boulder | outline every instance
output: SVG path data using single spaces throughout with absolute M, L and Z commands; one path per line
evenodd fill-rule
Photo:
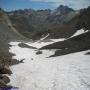
M 23 59 L 18 62 L 23 63 L 24 63 L 24 60 L 26 59 Z
M 7 85 L 10 81 L 10 79 L 5 75 L 0 74 L 0 90 L 6 90 L 8 89 L 4 89 L 8 87 Z M 11 90 L 11 89 L 10 88 L 10 90 Z
M 84 55 L 90 55 L 90 52 L 88 52 Z
M 14 65 L 19 64 L 19 60 L 14 59 L 11 61 L 11 65 Z
M 42 54 L 42 51 L 37 51 L 36 54 Z
M 6 86 L 6 84 L 1 78 L 0 80 L 0 87 L 2 87 Z
M 2 78 L 2 79 L 5 83 L 6 84 L 10 82 L 10 79 L 6 76 L 4 75 Z

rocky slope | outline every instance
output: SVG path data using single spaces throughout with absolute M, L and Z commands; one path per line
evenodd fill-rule
M 6 86 L 6 84 L 10 82 L 9 78 L 6 76 L 1 74 L 12 74 L 11 70 L 10 70 L 9 66 L 19 63 L 19 61 L 14 59 L 12 61 L 12 57 L 14 55 L 9 53 L 9 49 L 10 45 L 8 43 L 11 41 L 13 41 L 16 40 L 14 41 L 19 40 L 27 40 L 24 36 L 19 33 L 12 25 L 10 20 L 7 14 L 1 9 L 0 10 L 0 87 Z
M 42 47 L 41 49 L 59 49 L 57 50 L 56 50 L 55 54 L 51 56 L 57 56 L 64 55 L 77 52 L 88 50 L 90 49 L 90 31 L 89 31 L 85 33 L 74 37 L 72 37 L 60 42 L 57 42 L 53 44 Z
M 8 15 L 5 13 L 3 12 L 5 11 L 0 11 L 1 15 L 0 16 L 0 59 L 5 58 L 7 55 L 9 57 L 10 56 L 8 52 L 9 48 L 8 42 L 9 43 L 11 41 L 18 40 L 22 40 L 27 39 L 19 33 L 12 25 L 9 18 L 8 19 Z M 5 57 L 5 55 L 6 55 L 6 56 Z

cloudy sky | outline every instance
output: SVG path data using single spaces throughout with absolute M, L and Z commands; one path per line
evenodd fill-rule
M 9 10 L 22 9 L 26 8 L 41 9 L 49 9 L 47 8 L 51 9 L 54 9 L 60 5 L 66 5 L 72 8 L 77 9 L 85 8 L 89 6 L 90 6 L 90 0 L 0 0 L 0 7 L 6 9 L 4 10 Z

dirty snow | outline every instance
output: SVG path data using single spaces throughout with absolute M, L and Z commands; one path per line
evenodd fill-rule
M 16 65 L 12 66 L 11 69 L 13 73 L 10 77 L 11 81 L 10 84 L 16 87 L 19 87 L 19 90 L 90 90 L 90 55 L 83 55 L 88 51 L 78 52 L 80 53 L 71 54 L 63 56 L 56 57 L 50 58 L 45 58 L 47 57 L 55 53 L 54 52 L 52 49 L 51 51 L 47 50 L 43 50 L 43 53 L 39 55 L 34 54 L 37 52 L 34 49 L 22 48 L 18 46 L 19 45 L 17 44 L 21 42 L 11 42 L 12 43 L 8 43 L 13 46 L 11 46 L 9 51 L 17 56 L 13 56 L 13 58 L 20 60 L 25 58 L 24 63 L 23 63 Z

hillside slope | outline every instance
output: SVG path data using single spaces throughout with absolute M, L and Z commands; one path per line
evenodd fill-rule
M 11 41 L 20 40 L 28 40 L 26 38 L 19 33 L 18 32 L 12 25 L 9 19 L 7 14 L 2 10 L 0 12 L 0 61 L 2 64 L 4 60 L 6 64 L 11 61 L 11 54 L 9 52 L 9 44 L 7 44 Z
M 76 31 L 77 33 L 77 30 L 84 28 L 84 30 L 90 30 L 90 7 L 88 7 L 88 8 L 80 10 L 80 13 L 72 18 L 70 21 L 64 23 L 64 25 L 60 26 L 61 25 L 57 26 L 57 25 L 52 27 L 49 31 L 50 33 L 50 38 L 68 38 L 74 34 Z M 77 11 L 76 13 L 78 13 Z

